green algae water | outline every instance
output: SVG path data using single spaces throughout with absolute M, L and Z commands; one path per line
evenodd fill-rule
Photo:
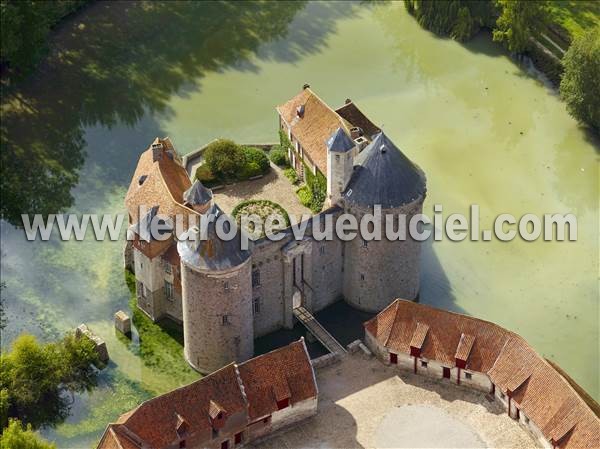
M 292 96 L 307 82 L 330 105 L 338 106 L 350 97 L 428 175 L 428 195 L 424 210 L 433 217 L 433 204 L 443 204 L 444 213 L 468 213 L 471 203 L 481 206 L 481 228 L 491 228 L 493 218 L 500 213 L 522 214 L 575 213 L 578 221 L 578 242 L 428 242 L 423 249 L 421 302 L 491 320 L 521 334 L 544 356 L 556 362 L 595 398 L 599 399 L 598 210 L 598 156 L 600 144 L 576 125 L 557 96 L 525 63 L 517 64 L 484 34 L 465 44 L 439 38 L 420 28 L 399 3 L 193 3 L 142 4 L 128 3 L 95 3 L 58 30 L 54 49 L 35 77 L 2 97 L 2 149 L 12 170 L 20 174 L 9 187 L 23 205 L 32 198 L 77 213 L 124 213 L 123 199 L 138 157 L 155 136 L 170 136 L 179 152 L 186 153 L 219 136 L 242 141 L 276 141 L 277 118 L 274 107 Z M 97 242 L 89 238 L 82 242 L 26 242 L 23 232 L 3 221 L 1 270 L 8 325 L 2 336 L 3 349 L 23 330 L 49 340 L 84 322 L 107 341 L 112 364 L 102 373 L 98 389 L 77 397 L 67 422 L 42 432 L 61 447 L 88 448 L 97 441 L 107 423 L 145 399 L 198 378 L 182 361 L 177 335 L 167 332 L 124 340 L 115 333 L 111 319 L 117 309 L 129 310 L 130 295 L 122 270 L 122 242 Z M 58 176 L 49 176 L 43 168 L 48 163 L 58 168 Z

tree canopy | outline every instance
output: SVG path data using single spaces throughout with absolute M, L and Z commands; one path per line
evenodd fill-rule
M 92 365 L 99 365 L 99 360 L 93 344 L 87 337 L 77 338 L 72 334 L 67 334 L 60 342 L 41 344 L 33 335 L 23 334 L 14 341 L 9 352 L 0 354 L 0 398 L 2 427 L 6 427 L 9 418 L 18 418 L 36 428 L 45 424 L 54 424 L 63 420 L 68 415 L 70 403 L 68 393 L 87 391 L 96 385 L 96 370 Z
M 563 58 L 564 71 L 560 86 L 560 93 L 565 102 L 570 113 L 579 121 L 587 124 L 597 132 L 600 132 L 600 25 L 575 39 Z
M 501 12 L 496 22 L 496 28 L 493 32 L 493 38 L 495 41 L 504 42 L 509 50 L 513 52 L 522 52 L 529 47 L 530 38 L 536 36 L 540 29 L 542 29 L 547 20 L 547 8 L 548 2 L 544 0 L 496 0 Z
M 5 428 L 0 437 L 0 448 L 5 449 L 56 449 L 55 445 L 44 440 L 33 431 L 30 425 L 25 428 L 24 429 L 18 420 L 11 420 L 7 428 Z

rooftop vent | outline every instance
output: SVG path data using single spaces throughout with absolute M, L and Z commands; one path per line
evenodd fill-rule
M 138 183 L 140 186 L 144 183 L 148 176 L 147 175 L 143 175 L 138 178 Z
M 384 145 L 386 144 L 382 144 L 380 147 L 380 151 L 381 153 L 385 153 L 387 150 L 386 146 Z
M 352 139 L 356 139 L 361 136 L 363 135 L 363 130 L 359 127 L 352 127 L 350 130 L 351 137 Z
M 349 104 L 353 102 L 352 101 L 350 98 L 348 98 L 345 100 L 345 104 Z
M 306 88 L 310 88 L 310 84 L 304 84 L 303 86 L 303 90 L 308 89 Z
M 305 108 L 305 104 L 298 106 L 296 110 L 296 113 L 299 118 L 301 118 L 304 116 Z
M 368 140 L 363 136 L 357 137 L 359 138 L 354 139 L 354 141 L 357 147 L 359 152 L 363 150 L 368 144 Z

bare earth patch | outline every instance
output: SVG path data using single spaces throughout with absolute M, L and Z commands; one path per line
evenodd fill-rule
M 284 208 L 288 213 L 291 219 L 293 215 L 299 220 L 302 214 L 307 214 L 312 215 L 311 211 L 301 204 L 295 192 L 297 186 L 292 185 L 288 179 L 283 175 L 283 171 L 278 167 L 271 163 L 271 171 L 262 178 L 255 180 L 244 181 L 231 185 L 227 186 L 223 189 L 214 192 L 214 200 L 224 212 L 230 215 L 234 207 L 242 201 L 251 199 L 256 200 L 266 199 L 275 202 Z
M 316 371 L 319 390 L 319 410 L 316 416 L 300 424 L 255 444 L 256 448 L 348 448 L 399 447 L 450 447 L 529 448 L 537 447 L 536 443 L 520 425 L 508 417 L 499 404 L 489 401 L 485 394 L 466 389 L 449 382 L 443 383 L 385 366 L 375 359 L 367 359 L 357 355 L 347 356 L 340 364 Z M 414 418 L 422 421 L 417 428 L 414 421 L 404 419 L 402 410 L 407 411 L 420 411 Z M 457 431 L 457 422 L 461 425 Z

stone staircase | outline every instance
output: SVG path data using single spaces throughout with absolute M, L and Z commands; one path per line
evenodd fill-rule
M 339 356 L 344 356 L 347 352 L 343 345 L 336 340 L 314 317 L 314 316 L 303 307 L 301 306 L 294 308 L 293 314 L 306 328 L 325 348 L 333 354 L 337 354 Z

